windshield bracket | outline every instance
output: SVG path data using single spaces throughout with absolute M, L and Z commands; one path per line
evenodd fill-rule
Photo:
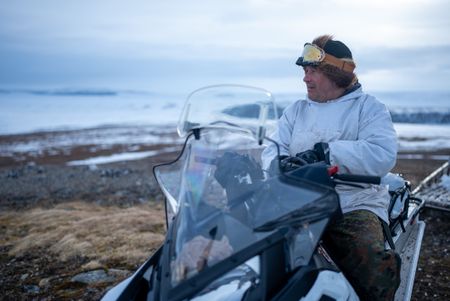
M 200 140 L 200 128 L 195 128 L 193 130 L 192 128 L 193 135 L 194 133 L 195 140 Z

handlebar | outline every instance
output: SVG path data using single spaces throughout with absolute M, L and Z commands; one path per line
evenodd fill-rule
M 381 177 L 375 176 L 362 175 L 350 174 L 341 174 L 337 173 L 338 169 L 336 165 L 329 168 L 329 175 L 332 180 L 340 180 L 346 182 L 362 183 L 380 185 L 381 181 Z M 206 164 L 217 165 L 217 158 L 212 158 L 200 156 L 195 156 L 194 160 L 197 162 Z
M 381 181 L 381 177 L 375 176 L 360 175 L 346 174 L 334 174 L 332 179 L 335 179 L 347 182 L 351 182 L 364 183 L 371 184 L 380 185 Z

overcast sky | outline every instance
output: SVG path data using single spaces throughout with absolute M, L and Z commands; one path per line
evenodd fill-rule
M 120 1 L 70 0 L 64 1 L 52 0 L 0 0 L 0 87 L 70 87 L 135 88 L 151 90 L 166 89 L 189 89 L 225 81 L 259 86 L 276 91 L 292 91 L 304 89 L 301 70 L 294 64 L 304 44 L 320 34 L 329 33 L 349 46 L 357 63 L 356 71 L 365 89 L 378 91 L 429 90 L 450 90 L 450 0 L 325 0 L 319 1 L 287 0 L 212 0 Z

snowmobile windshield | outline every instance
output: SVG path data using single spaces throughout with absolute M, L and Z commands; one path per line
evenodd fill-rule
M 275 128 L 280 109 L 276 105 L 271 93 L 263 89 L 248 86 L 224 84 L 204 87 L 196 90 L 189 94 L 184 105 L 177 128 L 178 133 L 182 137 L 192 134 L 194 130 L 205 129 L 231 129 L 240 132 L 247 132 L 252 135 L 261 143 L 265 135 L 269 135 Z M 169 223 L 178 210 L 179 202 L 177 198 L 180 192 L 182 174 L 180 173 L 186 160 L 186 155 L 190 152 L 182 152 L 181 157 L 177 161 L 170 164 L 164 164 L 155 169 L 155 175 L 161 188 L 166 196 L 166 209 L 167 219 Z M 239 148 L 244 148 L 247 146 L 242 144 Z M 223 148 L 224 144 L 217 147 Z M 254 139 L 250 141 L 254 143 Z
M 237 85 L 215 85 L 198 89 L 190 94 L 185 103 L 177 128 L 178 133 L 182 137 L 186 137 L 194 128 L 211 127 L 238 126 L 248 130 L 257 135 L 263 136 L 265 131 L 268 127 L 272 128 L 277 119 L 278 113 L 271 93 L 265 90 L 253 87 Z
M 173 197 L 176 214 L 169 229 L 172 244 L 170 252 L 171 285 L 175 286 L 181 282 L 197 274 L 206 267 L 210 267 L 261 240 L 282 227 L 294 227 L 308 239 L 314 240 L 309 248 L 305 248 L 309 254 L 302 253 L 301 258 L 309 258 L 325 225 L 318 228 L 308 226 L 329 217 L 338 207 L 337 199 L 327 197 L 328 189 L 300 181 L 291 181 L 278 176 L 271 176 L 261 168 L 261 153 L 264 147 L 258 143 L 250 133 L 236 129 L 202 129 L 197 140 L 193 135 L 188 138 L 182 157 L 172 166 L 161 166 L 158 171 L 160 178 L 164 178 L 167 183 L 172 182 L 168 178 L 172 177 L 173 183 L 178 183 L 178 194 Z M 178 175 L 171 167 L 180 168 Z
M 174 162 L 157 166 L 154 170 L 158 182 L 166 198 L 166 210 L 169 226 L 165 248 L 168 260 L 167 274 L 169 286 L 183 294 L 187 293 L 182 284 L 195 277 L 202 277 L 220 264 L 224 265 L 229 260 L 231 265 L 242 265 L 239 269 L 244 270 L 241 262 L 232 260 L 269 236 L 277 234 L 280 229 L 289 228 L 290 237 L 286 246 L 289 247 L 291 268 L 307 263 L 326 224 L 325 220 L 338 210 L 339 203 L 332 189 L 300 179 L 296 180 L 282 175 L 273 175 L 262 169 L 262 150 L 272 141 L 266 138 L 261 145 L 260 135 L 255 135 L 254 129 L 268 128 L 261 121 L 276 116 L 275 105 L 262 102 L 256 95 L 270 97 L 261 90 L 251 93 L 247 88 L 232 86 L 221 92 L 218 86 L 212 86 L 212 91 L 198 90 L 202 97 L 197 97 L 193 93 L 189 98 L 179 125 L 179 131 L 188 135 L 181 156 Z M 237 89 L 255 97 L 252 107 L 247 107 L 246 96 L 237 97 Z M 206 95 L 215 95 L 216 99 L 228 103 L 228 107 L 219 105 L 212 101 L 208 102 Z M 203 105 L 194 104 L 197 98 Z M 262 113 L 263 107 L 272 109 Z M 252 108 L 252 113 L 247 113 L 246 108 Z

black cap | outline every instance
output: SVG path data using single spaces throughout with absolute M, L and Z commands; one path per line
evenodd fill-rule
M 347 58 L 352 59 L 352 54 L 349 48 L 343 43 L 339 41 L 331 40 L 332 39 L 328 40 L 323 48 L 324 52 L 331 55 L 337 58 Z

